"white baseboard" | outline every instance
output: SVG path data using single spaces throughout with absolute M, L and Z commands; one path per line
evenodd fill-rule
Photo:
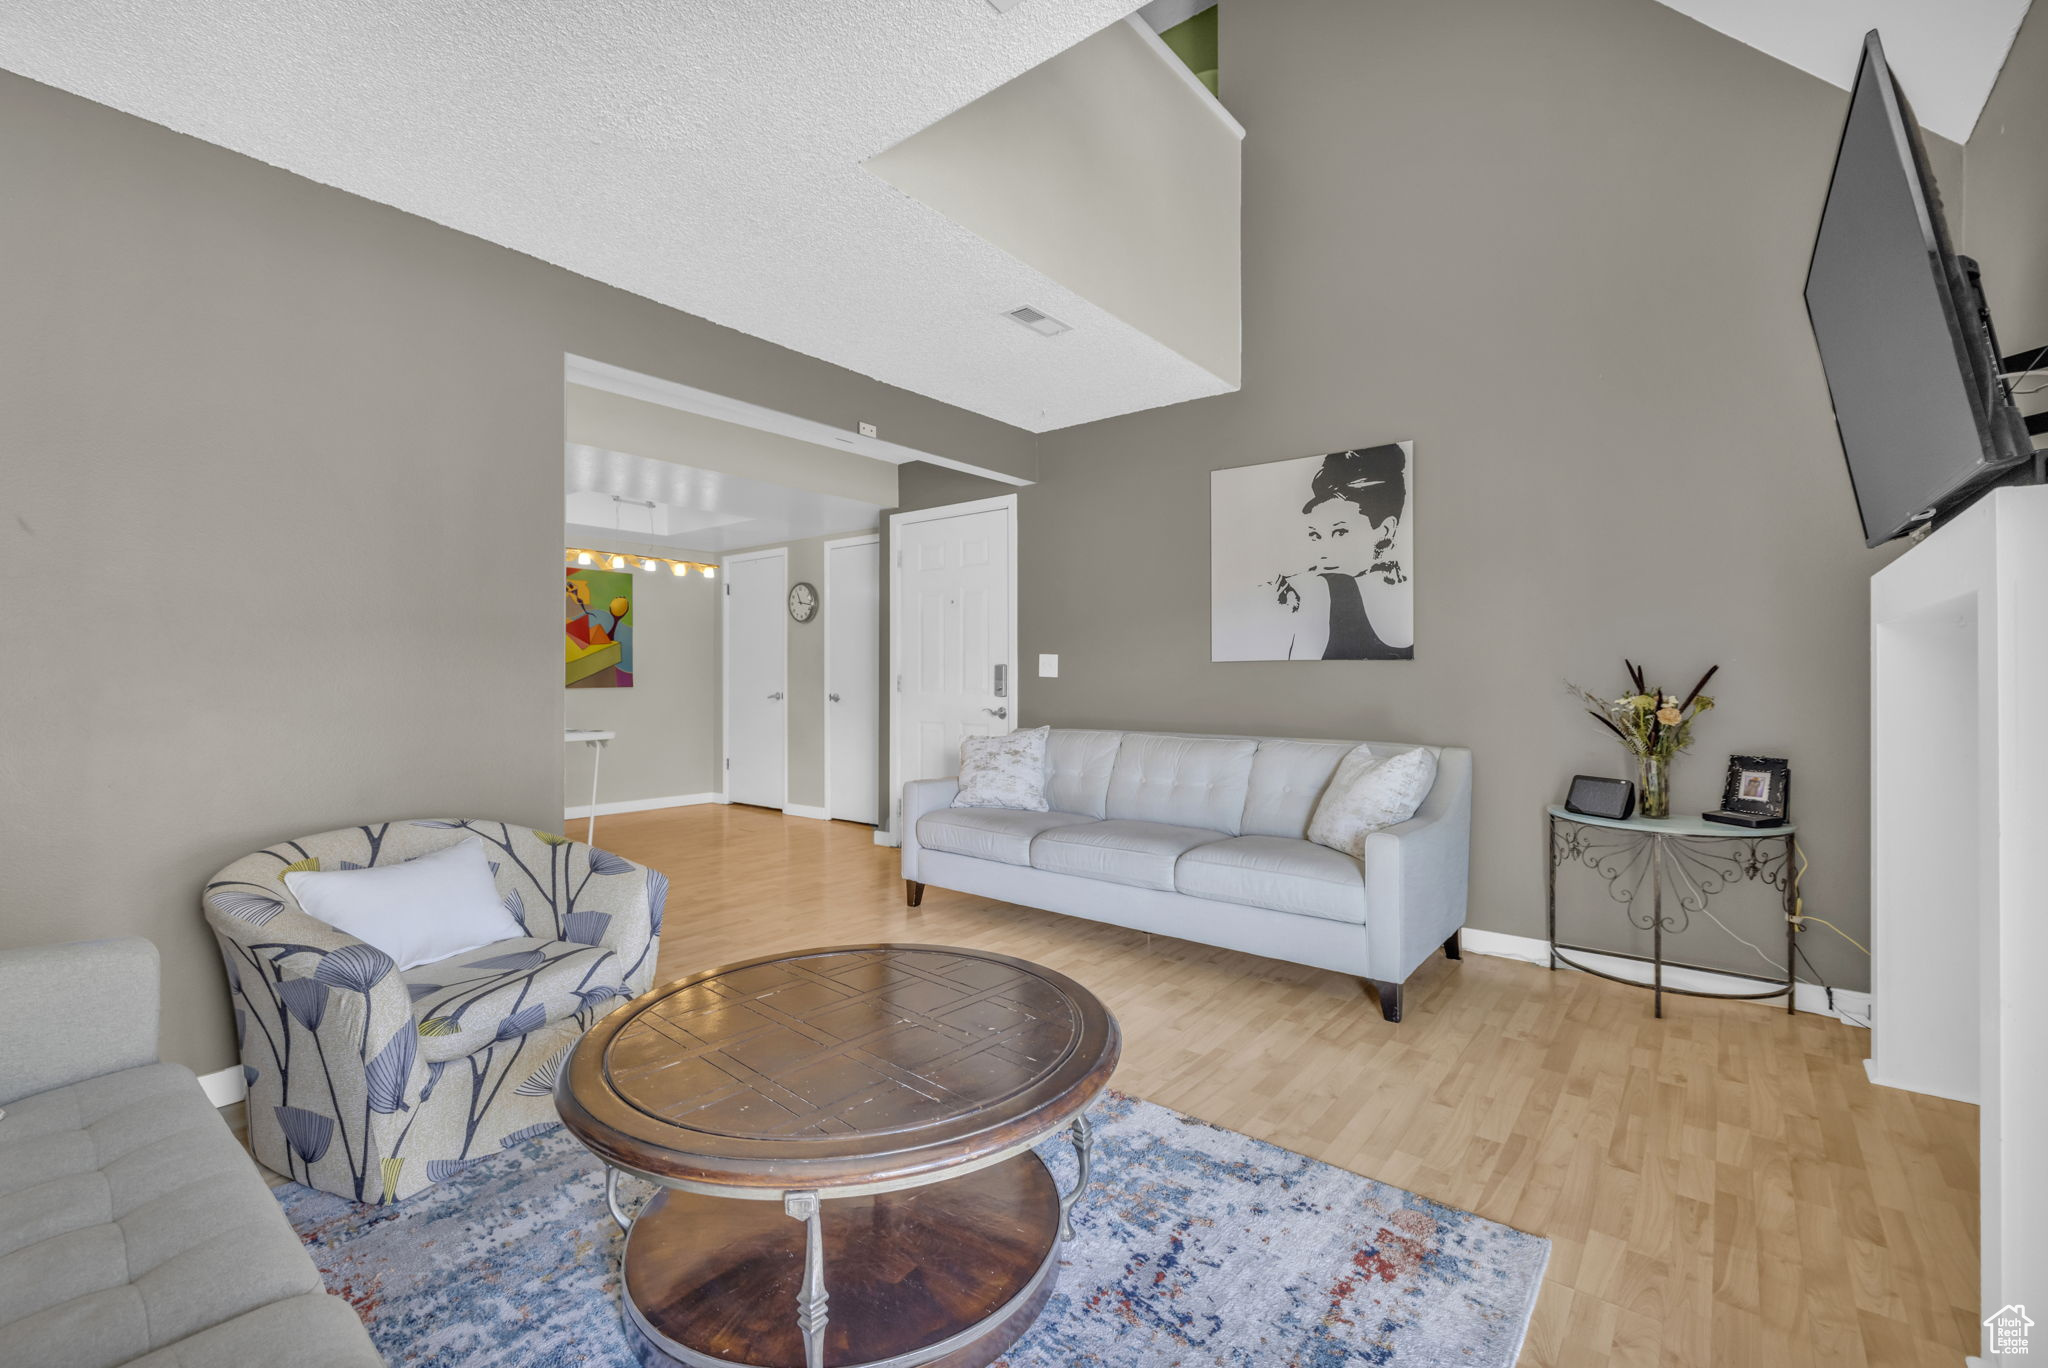
M 198 1080 L 212 1105 L 221 1108 L 243 1100 L 247 1091 L 242 1067 L 238 1065 L 199 1077 Z
M 565 820 L 680 807 L 724 801 L 723 795 L 715 793 L 694 794 L 599 803 L 594 806 L 587 804 L 565 808 Z
M 1962 1089 L 1946 1089 L 1938 1083 L 1911 1083 L 1884 1075 L 1873 1057 L 1863 1060 L 1867 1079 L 1875 1085 L 1937 1097 L 1973 1105 L 1981 1105 L 1981 1100 L 1973 1087 Z M 1973 1075 L 1966 1081 L 1973 1085 L 1975 1080 Z
M 794 804 L 785 804 L 781 810 L 786 816 L 817 820 L 830 820 L 830 812 L 821 806 Z
M 900 838 L 896 834 L 877 828 L 873 834 L 873 840 L 876 845 L 888 848 L 899 848 L 901 843 Z
M 1850 1024 L 1868 1028 L 1873 1005 L 1869 993 L 1836 989 L 1831 1007 L 1827 990 L 1820 985 L 1801 982 L 1795 986 L 1795 1003 L 1801 1012 L 1831 1016 Z M 1540 965 L 1549 964 L 1549 944 L 1542 939 L 1467 927 L 1461 933 L 1461 948 L 1478 954 L 1515 959 Z M 1720 992 L 1755 990 L 1756 982 L 1730 974 L 1667 966 L 1663 977 L 1668 987 Z M 1651 966 L 1623 957 L 1574 950 L 1574 956 L 1607 973 L 1645 983 L 1650 982 Z M 1758 1005 L 1782 1006 L 1782 999 L 1756 999 Z

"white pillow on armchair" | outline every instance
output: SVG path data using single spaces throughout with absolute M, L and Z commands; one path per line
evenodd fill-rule
M 480 838 L 472 835 L 451 847 L 399 863 L 351 870 L 286 872 L 282 881 L 306 914 L 388 954 L 401 971 L 527 934 L 496 891 L 493 875 Z
M 1029 811 L 1049 811 L 1044 794 L 1049 726 L 994 736 L 970 736 L 963 739 L 958 793 L 951 806 L 1000 808 Z

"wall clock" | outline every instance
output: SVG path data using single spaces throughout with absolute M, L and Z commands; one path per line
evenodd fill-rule
M 811 621 L 819 611 L 819 597 L 815 586 L 808 582 L 798 582 L 790 590 L 788 596 L 788 611 L 794 622 L 803 623 Z

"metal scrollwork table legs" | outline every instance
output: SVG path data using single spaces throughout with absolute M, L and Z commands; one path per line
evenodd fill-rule
M 1664 994 L 1745 1000 L 1784 996 L 1788 1015 L 1796 1013 L 1794 965 L 1797 928 L 1794 827 L 1753 830 L 1731 827 L 1717 828 L 1694 819 L 1612 821 L 1582 817 L 1553 806 L 1547 816 L 1547 935 L 1551 969 L 1564 965 L 1608 980 L 1652 990 L 1655 1016 L 1661 1017 Z M 1665 959 L 1665 935 L 1684 932 L 1694 914 L 1706 914 L 1710 901 L 1732 883 L 1758 882 L 1780 893 L 1785 924 L 1784 977 L 1776 979 Z M 1610 898 L 1624 909 L 1632 927 L 1651 933 L 1652 952 L 1649 956 L 1559 941 L 1557 927 L 1557 873 L 1566 864 L 1584 865 L 1603 880 Z M 1770 985 L 1754 992 L 1728 992 L 1670 986 L 1664 981 L 1666 967 L 1699 970 Z M 1572 952 L 1613 956 L 1650 964 L 1651 982 L 1606 972 L 1572 957 Z M 1639 907 L 1638 894 L 1647 892 L 1649 908 Z

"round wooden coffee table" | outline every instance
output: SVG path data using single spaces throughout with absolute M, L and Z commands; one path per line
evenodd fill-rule
M 1092 1147 L 1085 1109 L 1105 1085 L 1120 1056 L 1119 1025 L 1094 994 L 1066 976 L 1020 959 L 955 947 L 885 944 L 809 950 L 726 965 L 655 989 L 612 1012 L 583 1036 L 557 1080 L 556 1104 L 567 1127 L 608 1166 L 607 1201 L 626 1236 L 622 1282 L 626 1312 L 655 1352 L 704 1368 L 980 1368 L 1022 1336 L 1050 1296 L 1069 1209 L 1088 1181 Z M 1079 1157 L 1079 1181 L 1063 1196 L 1032 1146 L 1068 1126 Z M 628 1221 L 616 1196 L 621 1172 L 664 1188 Z

